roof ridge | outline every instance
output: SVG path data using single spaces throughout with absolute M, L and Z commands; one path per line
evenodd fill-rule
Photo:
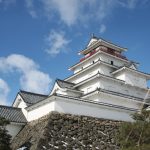
M 97 91 L 104 92 L 110 93 L 109 92 L 111 93 L 109 94 L 123 95 L 121 96 L 129 97 L 134 99 L 138 99 L 143 100 L 142 98 L 130 95 L 126 94 L 125 94 L 118 92 L 113 91 L 101 88 L 97 88 L 97 89 L 88 93 L 84 95 L 83 96 L 83 97 Z
M 127 50 L 128 48 L 120 45 L 118 42 L 115 42 L 115 43 L 110 40 L 106 39 L 105 39 L 102 37 L 98 36 L 97 38 L 96 36 L 97 42 L 101 40 L 102 41 L 110 44 L 115 46 L 116 47 L 120 48 L 121 49 Z M 84 50 L 79 51 L 79 53 L 84 51 L 86 49 L 82 49 Z M 87 46 L 86 48 L 88 48 Z M 91 39 L 92 39 L 92 38 L 91 37 Z M 91 46 L 92 46 L 92 45 L 91 44 Z M 89 45 L 89 47 L 90 47 L 90 46 Z
M 21 90 L 20 89 L 19 93 L 24 93 L 36 95 L 43 96 L 47 97 L 49 95 L 37 93 L 27 91 Z
M 0 105 L 0 107 L 2 107 L 12 109 L 17 109 L 21 110 L 21 108 L 9 106 L 4 105 Z
M 121 48 L 128 49 L 126 47 L 122 46 L 116 42 L 114 44 L 111 40 L 107 39 L 104 38 L 100 36 L 97 38 L 100 40 L 102 40 L 109 43 Z
M 75 84 L 64 80 L 58 79 L 56 79 L 56 83 L 58 80 L 69 84 L 75 85 Z
M 126 68 L 127 68 L 133 71 L 147 75 L 150 75 L 149 73 L 146 73 L 142 71 L 137 69 L 137 70 L 131 68 L 128 66 L 124 65 L 120 67 L 114 71 L 110 72 L 113 73 L 125 67 Z M 132 65 L 132 64 L 131 63 L 131 65 Z

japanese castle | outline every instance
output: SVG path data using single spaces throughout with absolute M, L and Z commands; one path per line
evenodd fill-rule
M 90 40 L 88 44 L 85 49 L 79 51 L 79 55 L 82 55 L 82 57 L 79 62 L 78 62 L 69 68 L 70 71 L 74 71 L 72 75 L 63 80 L 57 79 L 49 95 L 42 95 L 37 93 L 33 93 L 26 91 L 19 91 L 11 107 L 5 106 L 0 106 L 0 116 L 4 117 L 10 121 L 10 125 L 6 126 L 12 136 L 12 138 L 16 136 L 26 123 L 40 118 L 40 117 L 44 116 L 53 111 L 56 111 L 62 113 L 67 113 L 79 115 L 83 115 L 114 120 L 132 121 L 131 114 L 141 110 L 143 108 L 150 109 L 150 90 L 147 86 L 147 81 L 150 80 L 150 74 L 145 73 L 138 70 L 138 64 L 135 62 L 127 59 L 123 54 L 127 49 L 112 43 L 101 38 L 98 38 L 93 36 Z

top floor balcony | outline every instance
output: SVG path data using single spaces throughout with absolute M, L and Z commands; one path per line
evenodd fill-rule
M 129 60 L 119 52 L 115 50 L 105 47 L 101 46 L 102 47 L 98 47 L 98 48 L 93 50 L 87 54 L 82 58 L 80 59 L 80 63 L 81 62 L 86 59 L 93 55 L 99 51 L 102 51 L 109 54 L 122 59 L 127 60 Z

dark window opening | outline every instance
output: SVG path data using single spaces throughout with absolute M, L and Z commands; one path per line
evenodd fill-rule
M 111 65 L 115 64 L 113 63 L 115 62 L 111 61 Z

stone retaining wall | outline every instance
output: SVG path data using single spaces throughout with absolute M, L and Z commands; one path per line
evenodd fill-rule
M 115 136 L 118 132 L 118 128 L 121 122 L 101 119 L 91 117 L 83 116 L 79 116 L 67 114 L 62 114 L 55 112 L 50 113 L 50 114 L 35 121 L 33 121 L 27 124 L 23 129 L 13 140 L 11 145 L 13 150 L 15 150 L 20 147 L 24 146 L 31 150 L 59 150 L 73 150 L 71 149 L 78 150 L 94 150 L 98 149 L 103 150 L 118 150 L 119 148 L 115 140 Z

